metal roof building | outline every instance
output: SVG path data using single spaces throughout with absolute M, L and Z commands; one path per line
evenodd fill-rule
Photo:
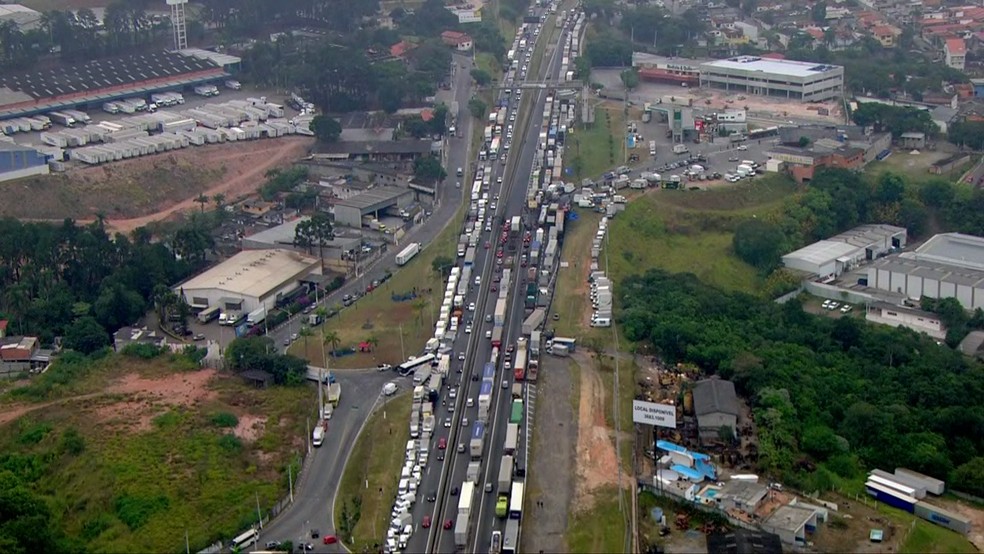
M 145 96 L 153 92 L 173 90 L 219 79 L 227 74 L 221 67 L 211 60 L 174 52 L 163 51 L 95 60 L 76 65 L 18 73 L 0 74 L 0 119 L 33 115 L 59 109 L 93 106 L 99 106 L 108 101 L 133 96 Z
M 824 240 L 819 241 L 783 256 L 782 261 L 785 267 L 795 269 L 822 277 L 835 277 L 865 261 L 872 261 L 906 245 L 907 235 L 905 228 L 882 224 L 871 224 L 857 227 Z
M 715 442 L 719 440 L 721 427 L 730 427 L 733 433 L 737 428 L 737 418 L 739 414 L 739 406 L 733 382 L 719 379 L 708 379 L 696 383 L 693 392 L 694 408 L 697 419 L 700 437 L 702 441 Z
M 310 219 L 310 217 L 304 216 L 284 223 L 243 238 L 241 247 L 245 250 L 262 250 L 279 248 L 292 250 L 307 253 L 306 249 L 295 245 L 296 230 L 299 224 Z M 342 252 L 354 249 L 358 249 L 361 245 L 361 237 L 336 236 L 333 240 L 325 243 L 323 249 L 325 258 L 340 258 Z M 312 247 L 311 252 L 316 255 L 318 254 L 318 247 Z
M 712 61 L 700 64 L 700 86 L 757 95 L 770 96 L 807 101 L 822 101 L 842 96 L 844 88 L 844 67 L 836 65 L 766 58 L 754 56 L 740 56 L 732 58 Z
M 380 212 L 389 208 L 399 208 L 409 205 L 413 200 L 413 194 L 412 190 L 395 187 L 383 186 L 369 189 L 355 195 L 334 202 L 334 217 L 337 224 L 358 228 L 362 226 L 362 217 L 371 215 L 378 219 Z
M 300 280 L 309 274 L 319 272 L 320 264 L 317 257 L 283 249 L 243 251 L 173 288 L 196 310 L 218 305 L 221 309 L 248 312 L 264 306 L 268 309 L 274 308 L 277 300 L 300 286 Z

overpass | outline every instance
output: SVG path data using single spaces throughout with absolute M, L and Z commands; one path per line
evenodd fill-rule
M 480 90 L 488 90 L 493 89 L 497 90 L 506 89 L 547 89 L 574 90 L 579 91 L 584 88 L 585 83 L 579 80 L 563 81 L 554 80 L 538 81 L 515 81 L 497 82 L 483 87 L 479 87 Z

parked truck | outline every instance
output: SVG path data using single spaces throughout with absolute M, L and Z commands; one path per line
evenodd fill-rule
M 335 382 L 328 385 L 328 401 L 337 408 L 340 401 L 341 391 L 341 383 Z
M 420 243 L 411 243 L 396 256 L 396 263 L 398 266 L 402 266 L 409 262 L 420 250 Z
M 261 307 L 249 313 L 247 317 L 247 323 L 251 325 L 257 325 L 261 323 L 265 320 L 267 313 L 265 307 Z
M 530 336 L 529 347 L 532 358 L 540 354 L 541 342 L 541 336 L 542 334 L 540 330 L 534 330 Z
M 675 144 L 673 147 L 673 153 L 676 154 L 683 154 L 689 152 L 689 148 L 686 145 L 682 144 Z
M 540 327 L 546 317 L 546 310 L 543 308 L 536 308 L 526 319 L 522 325 L 522 333 L 525 335 L 531 335 L 533 331 Z
M 484 438 L 485 425 L 480 421 L 478 421 L 473 424 L 470 443 L 470 454 L 472 459 L 477 459 L 481 458 L 484 450 Z
M 477 461 L 469 462 L 466 472 L 466 481 L 475 484 L 479 483 L 480 474 L 481 462 Z
M 48 116 L 52 122 L 67 127 L 74 127 L 77 122 L 75 118 L 67 114 L 60 112 L 50 112 Z
M 519 431 L 519 425 L 515 423 L 509 423 L 507 426 L 507 431 L 505 439 L 504 448 L 505 454 L 513 455 L 518 447 Z

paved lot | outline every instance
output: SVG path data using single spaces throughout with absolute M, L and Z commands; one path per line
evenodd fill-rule
M 526 503 L 530 525 L 524 525 L 521 540 L 523 552 L 567 552 L 564 536 L 568 526 L 568 516 L 574 492 L 574 485 L 577 432 L 577 421 L 573 404 L 576 384 L 572 364 L 565 359 L 542 355 L 536 409 L 537 418 L 533 438 L 532 454 L 529 461 L 529 492 Z

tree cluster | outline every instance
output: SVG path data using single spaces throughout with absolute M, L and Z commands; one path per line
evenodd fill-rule
M 872 102 L 862 104 L 851 115 L 853 121 L 857 124 L 863 126 L 873 126 L 879 132 L 890 132 L 895 139 L 907 132 L 921 132 L 931 137 L 938 133 L 939 128 L 933 121 L 928 111 L 910 107 L 901 107 Z
M 633 49 L 632 44 L 614 31 L 609 29 L 604 29 L 586 43 L 585 55 L 590 61 L 591 67 L 603 67 L 630 66 Z
M 984 122 L 970 121 L 960 121 L 948 125 L 948 140 L 952 143 L 979 151 L 984 149 Z
M 298 385 L 303 383 L 306 378 L 307 361 L 292 355 L 278 353 L 276 346 L 269 337 L 244 337 L 234 339 L 226 349 L 225 358 L 228 367 L 237 373 L 250 370 L 261 370 L 270 373 L 273 377 L 275 383 L 279 385 Z
M 743 294 L 725 292 L 701 283 L 695 276 L 654 271 L 625 279 L 622 320 L 627 338 L 649 345 L 669 362 L 693 362 L 705 372 L 733 380 L 741 394 L 751 400 L 757 425 L 761 469 L 811 490 L 830 488 L 836 475 L 848 479 L 860 476 L 863 468 L 903 466 L 944 479 L 961 477 L 953 485 L 968 490 L 974 485 L 966 480 L 980 474 L 980 460 L 984 452 L 984 367 L 949 348 L 938 347 L 932 339 L 906 329 L 867 325 L 851 317 L 832 319 L 806 314 L 797 299 L 781 305 Z M 820 464 L 816 473 L 803 470 L 805 461 Z
M 120 234 L 109 236 L 100 220 L 82 227 L 68 219 L 60 225 L 19 221 L 7 218 L 0 220 L 0 313 L 11 322 L 10 333 L 36 335 L 49 344 L 55 336 L 64 336 L 69 346 L 77 346 L 82 352 L 91 352 L 108 343 L 108 333 L 137 321 L 151 304 L 160 302 L 170 292 L 166 287 L 181 280 L 202 266 L 205 251 L 211 247 L 211 238 L 202 228 L 188 226 L 179 230 L 162 242 L 153 242 L 145 228 L 137 229 L 130 238 Z
M 637 43 L 648 45 L 658 53 L 669 56 L 678 54 L 681 47 L 699 38 L 708 29 L 705 20 L 692 10 L 687 10 L 678 17 L 673 15 L 663 8 L 652 6 L 641 6 L 633 9 L 625 10 L 618 26 L 624 36 L 629 37 Z
M 419 158 L 414 161 L 414 174 L 415 178 L 423 182 L 430 183 L 435 183 L 444 179 L 447 175 L 438 158 L 432 155 Z

